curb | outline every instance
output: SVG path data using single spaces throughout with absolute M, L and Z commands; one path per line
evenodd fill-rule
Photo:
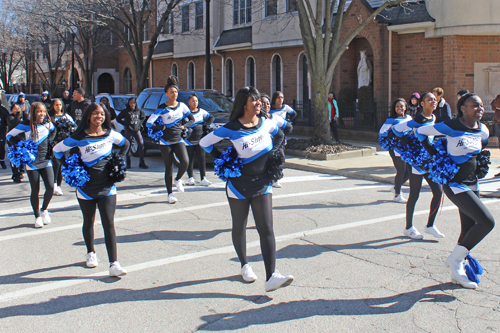
M 293 156 L 305 158 L 315 160 L 328 160 L 343 159 L 376 155 L 376 147 L 358 147 L 361 149 L 347 151 L 343 151 L 339 153 L 334 154 L 330 154 L 308 153 L 304 151 L 298 150 L 286 149 L 284 153 Z

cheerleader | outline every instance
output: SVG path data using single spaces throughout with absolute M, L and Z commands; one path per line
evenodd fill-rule
M 29 120 L 21 122 L 6 135 L 10 145 L 15 145 L 20 141 L 18 135 L 23 133 L 25 140 L 30 140 L 37 144 L 37 155 L 35 161 L 27 164 L 26 169 L 31 188 L 30 202 L 35 216 L 35 228 L 40 228 L 52 222 L 47 208 L 53 196 L 54 186 L 54 174 L 50 157 L 49 146 L 49 141 L 53 140 L 57 132 L 48 115 L 45 105 L 41 102 L 34 102 L 31 106 L 29 111 L 30 115 Z M 40 176 L 42 178 L 45 188 L 43 203 L 40 209 L 39 204 Z
M 214 117 L 207 111 L 198 107 L 198 98 L 195 92 L 190 97 L 188 101 L 191 113 L 196 121 L 191 126 L 192 132 L 188 139 L 185 139 L 185 144 L 187 145 L 187 149 L 189 161 L 187 170 L 189 178 L 188 185 L 197 185 L 194 176 L 194 158 L 196 157 L 200 173 L 201 185 L 208 186 L 212 184 L 206 177 L 206 172 L 205 151 L 199 145 L 199 141 L 208 127 L 214 122 Z
M 482 100 L 475 93 L 467 93 L 462 96 L 457 104 L 457 118 L 453 119 L 431 126 L 419 127 L 416 132 L 420 140 L 430 136 L 445 135 L 447 140 L 447 151 L 452 161 L 459 165 L 459 170 L 452 180 L 444 186 L 444 191 L 447 196 L 459 209 L 461 225 L 461 232 L 458 242 L 450 256 L 446 260 L 446 264 L 451 270 L 451 279 L 453 283 L 459 284 L 466 288 L 476 289 L 477 283 L 470 280 L 464 270 L 464 260 L 468 254 L 494 227 L 494 218 L 479 198 L 479 190 L 476 172 L 476 157 L 487 144 L 489 136 L 488 128 L 483 124 L 479 122 L 485 112 Z
M 176 76 L 170 76 L 165 87 L 165 94 L 168 98 L 167 102 L 161 104 L 158 108 L 149 118 L 147 122 L 147 127 L 154 130 L 159 130 L 163 131 L 163 136 L 159 139 L 160 150 L 165 166 L 165 182 L 168 194 L 168 202 L 173 204 L 178 201 L 172 192 L 172 174 L 174 155 L 175 154 L 179 161 L 179 166 L 175 182 L 178 192 L 184 192 L 182 177 L 186 171 L 188 164 L 188 157 L 186 148 L 182 134 L 182 130 L 189 127 L 194 123 L 194 119 L 189 108 L 183 103 L 177 101 L 178 93 L 178 80 Z M 185 125 L 181 125 L 181 120 L 187 116 L 189 120 Z M 161 123 L 156 122 L 161 119 Z
M 72 136 L 57 144 L 54 148 L 54 153 L 57 158 L 62 159 L 65 152 L 74 149 L 79 149 L 82 161 L 90 176 L 90 180 L 81 188 L 77 188 L 77 197 L 83 216 L 83 235 L 87 249 L 86 266 L 91 268 L 99 266 L 94 247 L 94 223 L 96 211 L 96 207 L 99 209 L 110 266 L 109 267 L 109 276 L 120 276 L 128 273 L 117 261 L 116 235 L 114 224 L 114 216 L 116 208 L 116 188 L 114 183 L 109 177 L 109 168 L 108 163 L 112 158 L 113 145 L 120 146 L 119 156 L 124 159 L 129 147 L 129 142 L 119 133 L 112 129 L 109 113 L 103 104 L 91 103 L 89 107 L 83 112 L 80 124 Z
M 409 178 L 410 168 L 409 164 L 401 160 L 400 154 L 392 149 L 390 149 L 389 152 L 396 170 L 395 180 L 394 178 L 395 186 L 391 189 L 394 193 L 394 201 L 402 203 L 406 203 L 407 201 L 403 196 L 401 192 L 401 187 Z M 407 105 L 405 99 L 399 98 L 393 102 L 391 109 L 391 113 L 389 117 L 380 129 L 379 134 L 380 137 L 387 137 L 390 133 L 391 129 L 397 124 L 410 121 L 413 118 L 409 115 L 406 115 Z
M 279 116 L 268 113 L 270 112 L 271 105 L 270 102 L 270 97 L 266 94 L 261 94 L 261 99 L 260 97 L 261 104 L 261 108 L 264 113 L 265 117 L 270 119 L 276 122 L 277 126 L 283 131 L 284 135 L 290 134 L 293 129 L 292 123 L 286 120 L 286 119 Z
M 226 192 L 232 216 L 232 241 L 242 266 L 241 273 L 244 281 L 249 282 L 255 281 L 257 277 L 248 263 L 246 255 L 246 227 L 250 205 L 259 235 L 262 254 L 266 270 L 265 290 L 269 292 L 288 285 L 293 282 L 293 275 L 283 276 L 275 269 L 276 257 L 275 240 L 273 228 L 272 203 L 272 186 L 267 174 L 267 162 L 271 153 L 279 147 L 283 139 L 283 134 L 279 129 L 274 121 L 266 118 L 262 112 L 259 93 L 254 87 L 245 87 L 238 90 L 229 122 L 201 139 L 200 146 L 217 158 L 221 153 L 213 145 L 224 139 L 229 139 L 233 144 L 238 156 L 242 161 L 241 176 L 229 178 L 226 185 Z
M 423 177 L 425 178 L 433 193 L 427 225 L 424 229 L 424 232 L 432 235 L 437 238 L 443 238 L 444 234 L 439 231 L 434 224 L 440 206 L 443 193 L 442 186 L 434 182 L 421 170 L 417 167 L 412 167 L 412 171 L 410 174 L 410 191 L 406 207 L 406 227 L 403 233 L 407 237 L 418 240 L 423 239 L 423 235 L 413 226 L 413 217 L 415 206 L 421 190 Z M 392 128 L 396 136 L 400 137 L 416 128 L 435 124 L 435 117 L 433 113 L 437 105 L 436 97 L 430 92 L 426 92 L 421 97 L 419 103 L 422 108 L 422 112 L 413 119 L 407 122 L 402 122 Z
M 59 130 L 56 136 L 53 141 L 54 145 L 60 142 L 69 137 L 71 133 L 76 126 L 76 124 L 69 114 L 66 114 L 64 104 L 61 99 L 55 99 L 49 112 L 49 115 L 55 127 L 58 128 L 58 126 L 65 127 L 65 131 Z M 61 164 L 58 158 L 53 157 L 52 159 L 54 174 L 54 195 L 60 196 L 64 195 L 61 187 L 62 181 Z M 67 123 L 67 126 L 63 125 Z

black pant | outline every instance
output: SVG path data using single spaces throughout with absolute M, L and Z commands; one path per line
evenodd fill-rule
M 337 143 L 340 142 L 337 127 L 337 121 L 333 120 L 331 120 L 330 123 L 330 127 L 333 133 L 333 135 Z
M 58 185 L 56 186 L 61 186 L 63 177 L 62 176 L 61 167 L 61 163 L 57 158 L 53 158 L 52 160 L 54 176 L 54 182 Z
M 194 158 L 196 157 L 198 163 L 198 167 L 200 172 L 200 178 L 203 179 L 206 175 L 205 150 L 199 146 L 199 144 L 196 145 L 186 146 L 187 149 L 189 161 L 187 170 L 189 178 L 190 177 L 194 177 Z
M 396 156 L 393 150 L 389 150 L 389 153 L 393 161 L 393 163 L 396 169 L 396 173 L 394 181 L 395 181 L 395 185 L 394 187 L 396 196 L 397 195 L 399 195 L 401 190 L 401 186 L 409 179 L 411 171 L 411 166 L 407 163 L 402 160 L 400 156 Z
M 234 247 L 242 266 L 248 263 L 246 256 L 246 230 L 249 208 L 251 206 L 257 230 L 259 234 L 261 250 L 266 270 L 266 281 L 270 278 L 275 270 L 276 256 L 276 250 L 274 233 L 273 228 L 272 203 L 272 193 L 248 199 L 238 199 L 228 198 L 230 208 L 232 217 L 232 238 Z
M 172 194 L 172 175 L 174 156 L 174 152 L 177 157 L 180 163 L 177 174 L 176 180 L 180 179 L 186 171 L 188 164 L 188 157 L 186 147 L 184 143 L 177 143 L 179 144 L 167 145 L 160 145 L 160 149 L 163 159 L 165 166 L 165 182 L 168 194 Z
M 3 162 L 5 161 L 5 155 L 6 151 L 5 147 L 6 143 L 6 138 L 4 135 L 3 138 L 0 138 L 0 161 Z
M 470 191 L 454 194 L 449 185 L 444 185 L 444 191 L 448 198 L 459 208 L 459 212 L 461 223 L 461 233 L 458 240 L 458 244 L 466 247 L 469 251 L 477 245 L 493 228 L 495 224 L 493 216 L 479 198 L 479 192 Z
M 428 220 L 427 227 L 433 226 L 436 217 L 441 204 L 442 197 L 443 193 L 442 186 L 431 181 L 427 175 L 422 175 L 411 173 L 410 176 L 410 192 L 407 203 L 406 208 L 406 230 L 412 227 L 413 223 L 412 223 L 415 206 L 420 194 L 422 183 L 423 178 L 425 178 L 429 185 L 432 191 L 433 195 L 431 202 L 429 215 Z
M 125 138 L 131 142 L 131 138 L 134 137 L 138 145 L 138 151 L 140 159 L 140 161 L 144 161 L 144 142 L 140 131 L 133 132 L 126 130 L 125 130 L 124 134 Z M 131 145 L 127 153 L 127 163 L 130 163 L 131 155 Z
M 41 208 L 42 211 L 46 210 L 48 206 L 53 195 L 54 187 L 54 175 L 53 170 L 51 166 L 45 168 L 37 170 L 27 170 L 27 173 L 31 188 L 31 193 L 30 200 L 31 204 L 35 217 L 40 217 L 39 199 L 40 181 L 40 175 L 43 180 L 45 189 L 43 204 Z
M 82 230 L 87 249 L 87 253 L 95 252 L 94 245 L 94 225 L 96 209 L 96 205 L 99 211 L 104 232 L 105 241 L 109 262 L 111 263 L 117 260 L 116 232 L 114 226 L 114 216 L 116 208 L 116 195 L 109 196 L 103 197 L 97 199 L 85 200 L 78 198 L 78 201 L 84 218 Z

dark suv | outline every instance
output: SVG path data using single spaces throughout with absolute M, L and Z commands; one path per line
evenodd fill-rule
M 199 101 L 199 107 L 211 113 L 215 119 L 213 125 L 214 129 L 225 124 L 229 121 L 229 116 L 233 106 L 233 102 L 218 91 L 214 90 L 203 90 L 179 90 L 177 101 L 184 103 L 189 107 L 188 102 L 189 98 L 193 93 L 197 94 Z M 159 105 L 165 103 L 168 99 L 164 92 L 164 88 L 147 88 L 141 92 L 137 99 L 137 105 L 146 113 L 146 120 L 155 112 Z M 145 144 L 145 150 L 150 149 L 158 149 L 158 143 L 152 140 L 147 134 L 148 130 L 144 122 L 142 134 Z M 133 139 L 131 145 L 132 154 L 138 157 L 137 144 Z

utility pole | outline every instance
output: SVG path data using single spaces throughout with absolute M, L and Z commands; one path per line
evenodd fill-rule
M 71 93 L 70 91 L 70 96 L 71 96 L 75 88 L 74 83 L 75 79 L 74 78 L 74 61 L 75 43 L 75 33 L 71 33 L 72 39 L 72 61 L 70 79 L 71 77 L 70 85 Z
M 211 71 L 210 54 L 211 50 L 210 49 L 210 0 L 206 0 L 206 51 L 205 49 L 206 56 L 205 77 L 205 89 L 212 89 L 212 75 Z

